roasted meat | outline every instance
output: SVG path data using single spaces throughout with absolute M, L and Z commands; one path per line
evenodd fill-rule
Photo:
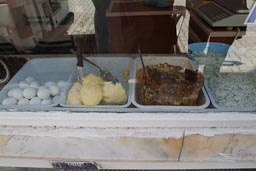
M 196 105 L 199 93 L 204 84 L 204 76 L 196 71 L 195 71 L 178 66 L 175 66 L 165 63 L 164 64 L 152 65 L 145 67 L 147 75 L 146 78 L 143 73 L 143 69 L 139 69 L 137 75 L 137 84 L 136 88 L 137 88 L 136 92 L 141 96 L 139 102 L 144 105 Z

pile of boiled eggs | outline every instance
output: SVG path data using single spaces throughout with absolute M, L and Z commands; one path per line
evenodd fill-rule
M 52 81 L 48 81 L 43 84 L 41 84 L 35 79 L 30 76 L 25 78 L 25 80 L 19 82 L 17 87 L 13 88 L 12 89 L 8 91 L 8 97 L 7 97 L 2 101 L 2 105 L 50 105 L 58 102 L 60 98 L 60 95 L 64 90 L 67 84 L 68 83 L 62 80 L 56 82 Z

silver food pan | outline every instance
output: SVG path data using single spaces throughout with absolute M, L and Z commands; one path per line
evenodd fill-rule
M 20 82 L 25 80 L 26 77 L 32 77 L 36 80 L 42 85 L 48 81 L 52 81 L 57 82 L 61 80 L 67 82 L 70 77 L 70 76 L 76 65 L 76 58 L 72 57 L 73 58 L 62 58 L 58 57 L 60 58 L 38 58 L 29 60 L 14 76 L 8 83 L 1 91 L 0 96 L 0 108 L 3 109 L 10 109 L 33 110 L 42 110 L 57 106 L 60 104 L 60 99 L 55 102 L 51 104 L 43 105 L 2 105 L 2 101 L 8 96 L 8 92 L 12 89 L 15 88 L 19 88 L 19 84 Z M 68 85 L 63 85 L 66 86 Z
M 61 104 L 60 104 L 62 107 L 73 108 L 84 110 L 89 109 L 100 109 L 98 108 L 105 109 L 117 109 L 124 108 L 128 107 L 131 103 L 131 98 L 132 88 L 131 84 L 129 84 L 128 80 L 130 80 L 132 75 L 133 75 L 133 59 L 129 57 L 88 57 L 89 60 L 93 62 L 99 66 L 103 69 L 109 71 L 113 76 L 117 78 L 119 82 L 123 85 L 126 91 L 128 98 L 127 102 L 125 104 L 119 105 L 99 105 L 95 106 L 75 105 L 71 105 L 66 103 L 68 93 L 73 84 L 73 83 L 77 82 L 77 76 L 78 74 L 76 68 L 73 72 L 69 80 L 69 84 L 61 98 Z M 84 62 L 83 72 L 84 76 L 85 76 L 91 73 L 97 75 L 99 75 L 99 71 L 92 65 L 85 61 Z M 129 78 L 125 78 L 124 75 L 125 71 L 129 73 Z
M 185 110 L 193 110 L 204 109 L 208 107 L 210 103 L 210 101 L 204 87 L 203 87 L 199 93 L 197 104 L 198 105 L 192 106 L 187 106 L 181 105 L 183 106 L 165 105 L 144 105 L 140 103 L 140 94 L 136 89 L 138 88 L 138 84 L 134 83 L 133 86 L 132 99 L 132 103 L 137 107 L 143 110 L 150 111 L 150 110 L 157 111 L 164 111 Z M 193 65 L 191 60 L 189 58 L 181 56 L 173 56 L 169 57 L 159 56 L 146 56 L 148 57 L 143 57 L 143 60 L 145 64 L 145 66 L 150 65 L 155 65 L 163 63 L 166 63 L 177 66 L 181 66 L 189 69 L 193 69 Z M 136 80 L 136 76 L 137 72 L 142 66 L 141 62 L 139 58 L 136 58 L 134 62 L 134 67 L 135 71 L 134 72 L 133 79 Z

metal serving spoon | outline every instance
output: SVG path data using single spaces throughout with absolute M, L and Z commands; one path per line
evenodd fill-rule
M 104 70 L 99 66 L 88 59 L 84 57 L 83 59 L 87 62 L 96 67 L 99 71 L 100 75 L 104 81 L 110 81 L 114 84 L 118 83 L 119 82 L 117 78 L 112 75 L 109 71 Z

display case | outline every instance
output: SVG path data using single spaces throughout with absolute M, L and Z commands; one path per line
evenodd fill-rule
M 16 12 L 13 13 L 13 5 L 22 5 L 29 12 L 42 17 L 49 14 L 38 8 L 39 4 L 21 0 L 21 3 L 10 1 L 0 1 L 0 17 L 7 16 L 12 26 L 6 21 L 0 19 L 0 125 L 0 170 L 6 167 L 19 168 L 44 168 L 98 170 L 102 169 L 151 170 L 230 169 L 256 169 L 256 59 L 255 38 L 256 28 L 254 24 L 245 24 L 240 29 L 239 36 L 235 30 L 212 27 L 195 13 L 197 7 L 210 1 L 177 0 L 175 1 L 155 0 L 118 0 L 66 1 L 64 11 L 68 5 L 73 17 L 63 19 L 64 24 L 53 24 L 50 29 L 45 28 L 45 23 L 23 19 L 32 30 L 27 30 L 31 37 L 20 42 L 17 38 L 18 30 L 19 23 L 15 23 Z M 62 10 L 60 1 L 46 1 L 41 3 L 55 5 L 55 13 Z M 205 35 L 203 30 L 219 39 L 194 39 Z M 252 1 L 246 1 L 247 16 L 254 6 Z M 221 41 L 222 37 L 231 37 L 231 42 Z M 178 9 L 182 9 L 182 15 L 173 14 Z M 42 40 L 51 41 L 42 47 Z M 174 17 L 178 17 L 173 26 Z M 65 34 L 57 30 L 65 30 Z M 170 33 L 175 36 L 175 44 L 173 38 Z

